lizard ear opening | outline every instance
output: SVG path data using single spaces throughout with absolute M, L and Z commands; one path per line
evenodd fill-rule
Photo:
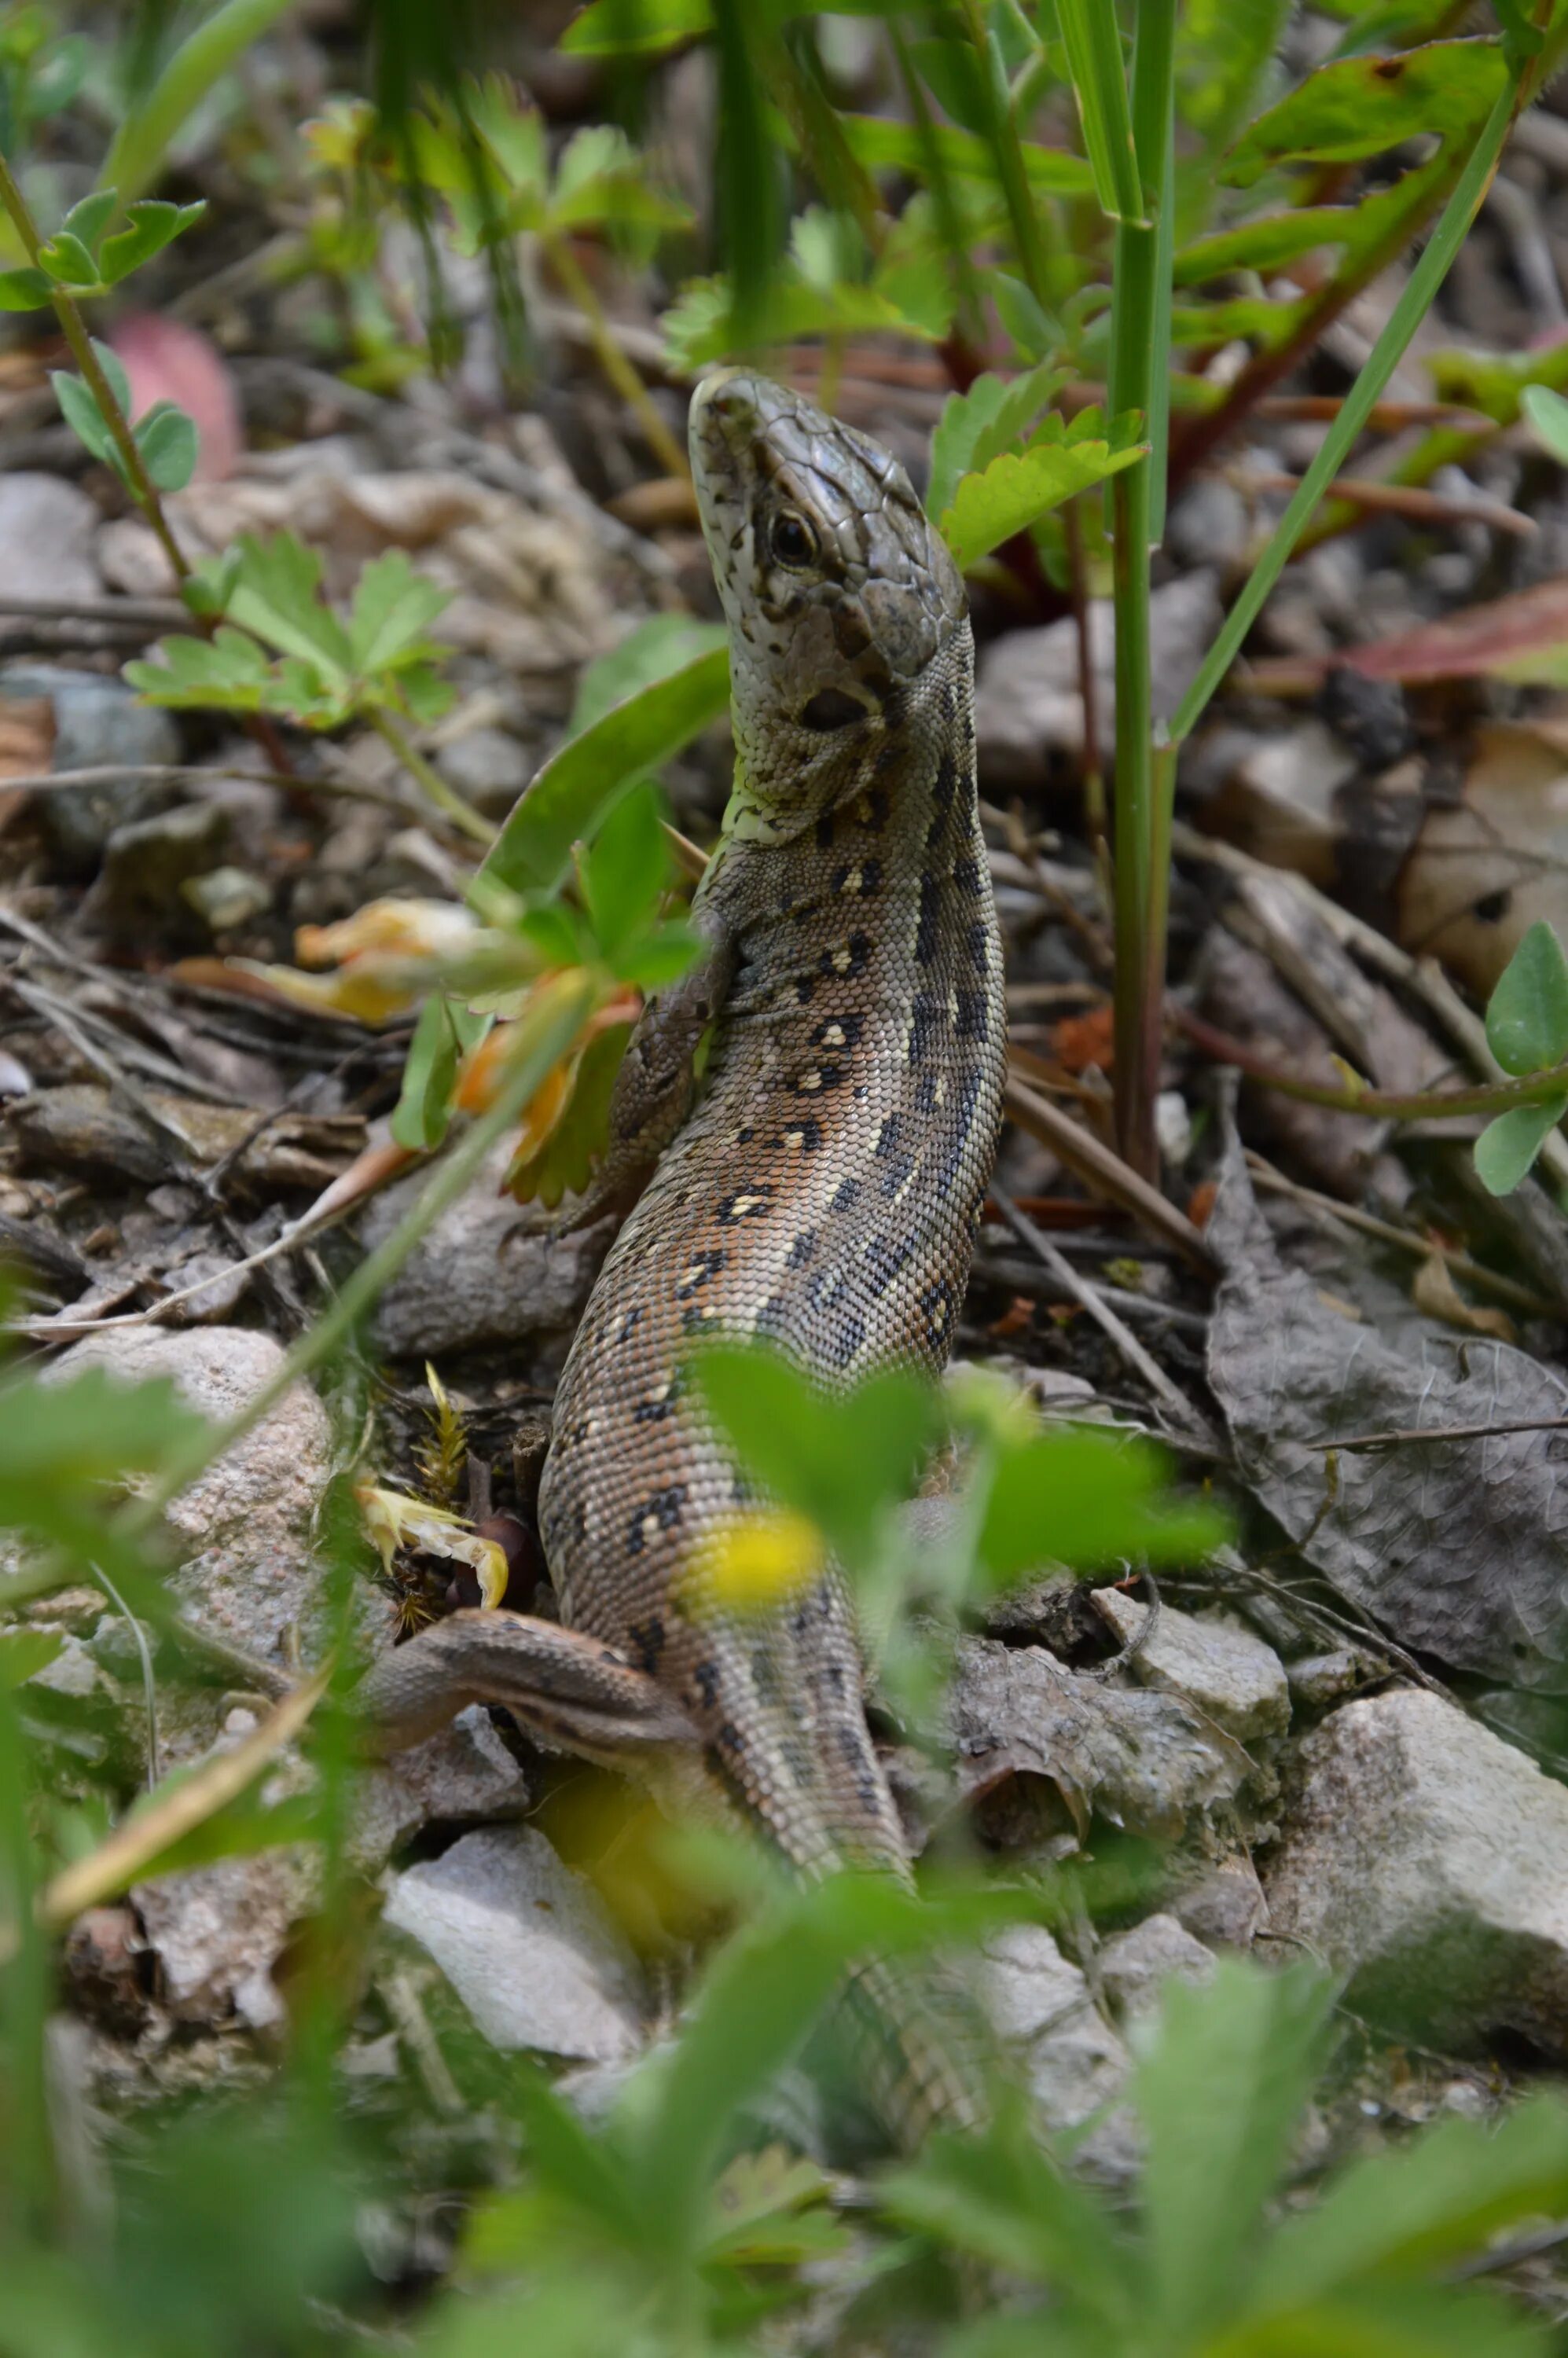
M 844 690 L 831 687 L 820 690 L 806 704 L 799 716 L 801 724 L 810 730 L 825 732 L 836 730 L 870 718 L 870 709 L 862 699 Z

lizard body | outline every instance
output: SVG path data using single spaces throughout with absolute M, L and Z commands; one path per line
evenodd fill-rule
M 684 1383 L 684 1361 L 702 1336 L 765 1335 L 828 1388 L 892 1361 L 939 1368 L 952 1341 L 1000 1120 L 1004 1031 L 1000 944 L 976 803 L 970 630 L 959 575 L 896 463 L 872 442 L 763 379 L 734 376 L 708 382 L 693 400 L 692 449 L 703 524 L 730 628 L 738 788 L 693 910 L 707 957 L 641 1020 L 611 1108 L 613 1175 L 664 1154 L 606 1260 L 563 1369 L 540 1498 L 540 1525 L 565 1627 L 460 1613 L 391 1655 L 373 1676 L 375 1708 L 411 1736 L 473 1694 L 509 1702 L 527 1725 L 602 1759 L 672 1764 L 687 1787 L 717 1789 L 808 1876 L 844 1864 L 907 1866 L 897 1814 L 865 1726 L 861 1662 L 848 1600 L 836 1574 L 764 1618 L 724 1621 L 692 1595 L 693 1552 L 747 1498 L 743 1482 Z M 712 1041 L 701 1093 L 690 1110 L 692 1055 L 707 1026 Z

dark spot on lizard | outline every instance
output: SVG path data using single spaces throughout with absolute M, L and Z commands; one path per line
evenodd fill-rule
M 749 1189 L 738 1189 L 721 1198 L 715 1210 L 715 1218 L 719 1224 L 727 1227 L 735 1226 L 745 1220 L 765 1217 L 772 1208 L 772 1200 L 775 1191 L 771 1184 L 763 1183 Z
M 985 1037 L 988 1031 L 988 1001 L 985 993 L 972 990 L 961 990 L 956 993 L 957 1011 L 956 1032 L 958 1039 L 977 1039 Z
M 933 800 L 938 809 L 946 810 L 953 802 L 957 784 L 957 773 L 956 762 L 950 751 L 944 750 L 937 761 L 933 787 Z
M 816 1236 L 815 1230 L 806 1229 L 795 1235 L 784 1265 L 790 1269 L 799 1269 L 809 1263 L 816 1250 Z
M 853 1178 L 845 1178 L 840 1183 L 831 1201 L 830 1209 L 837 1212 L 848 1211 L 853 1206 L 862 1192 L 861 1182 Z
M 817 818 L 815 829 L 815 838 L 817 848 L 825 849 L 832 848 L 835 838 L 835 814 L 829 810 Z
M 863 1030 L 864 1019 L 860 1014 L 846 1012 L 822 1021 L 809 1034 L 810 1045 L 840 1048 L 853 1047 L 860 1042 Z
M 629 1626 L 628 1635 L 637 1666 L 649 1674 L 655 1672 L 666 1641 L 666 1635 L 663 1620 L 656 1616 L 652 1616 L 647 1620 Z
M 652 1494 L 633 1514 L 628 1530 L 627 1552 L 639 1555 L 652 1540 L 679 1525 L 687 1495 L 686 1485 L 676 1484 Z
M 960 860 L 955 865 L 952 872 L 954 884 L 966 894 L 973 895 L 981 890 L 981 876 L 978 860 L 970 854 Z
M 927 870 L 921 877 L 920 901 L 914 953 L 916 961 L 924 967 L 935 963 L 938 946 L 938 924 L 941 896 L 941 886 L 938 879 Z
M 869 719 L 868 708 L 861 699 L 845 691 L 829 687 L 819 691 L 810 698 L 800 713 L 801 725 L 813 731 L 829 733 Z
M 693 1672 L 693 1680 L 702 1704 L 709 1709 L 717 1704 L 719 1682 L 719 1665 L 708 1659 L 697 1664 Z
M 844 1368 L 851 1362 L 864 1343 L 866 1336 L 866 1323 L 863 1316 L 854 1314 L 841 1322 L 830 1338 L 827 1347 L 827 1356 L 836 1367 Z

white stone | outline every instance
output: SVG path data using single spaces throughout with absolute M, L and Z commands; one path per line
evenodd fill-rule
M 1213 1953 L 1185 1930 L 1173 1914 L 1156 1913 L 1106 1942 L 1100 1952 L 1098 1967 L 1107 1994 L 1124 2017 L 1145 2016 L 1157 2008 L 1162 1988 L 1172 1979 L 1195 1984 L 1211 1978 L 1217 1963 Z
M 1073 2161 L 1087 2174 L 1117 2184 L 1128 2180 L 1137 2167 L 1137 2141 L 1130 2116 L 1117 2107 L 1130 2068 L 1130 2059 L 1119 2035 L 1100 2017 L 1084 1974 L 1062 1956 L 1050 1933 L 1041 1925 L 1009 1926 L 984 1943 L 979 1971 L 979 1993 L 997 2036 L 1022 2070 L 1045 2131 L 1057 2134 L 1078 2129 L 1097 2115 L 1106 2115 L 1074 2149 Z
M 313 1593 L 310 1528 L 330 1473 L 331 1433 L 326 1412 L 305 1383 L 296 1383 L 259 1422 L 184 1489 L 167 1512 L 167 1521 L 181 1544 L 184 1560 L 169 1585 L 207 1626 L 259 1656 L 280 1659 L 285 1632 L 305 1617 Z M 220 1422 L 236 1412 L 274 1377 L 285 1356 L 272 1337 L 247 1329 L 217 1327 L 170 1332 L 157 1328 L 110 1330 L 86 1337 L 62 1355 L 43 1379 L 57 1382 L 89 1368 L 101 1368 L 127 1384 L 167 1377 L 190 1406 Z
M 441 1968 L 487 2039 L 503 2050 L 535 2050 L 588 2061 L 614 2061 L 633 2053 L 643 2042 L 643 1991 L 636 1961 L 587 1882 L 565 1866 L 542 1833 L 515 1825 L 468 1833 L 436 1860 L 419 1864 L 392 1879 L 384 1920 L 416 1939 Z
M 1287 1674 L 1278 1656 L 1261 1640 L 1229 1624 L 1199 1618 L 1162 1605 L 1152 1632 L 1130 1662 L 1130 1674 L 1142 1685 L 1181 1694 L 1242 1744 L 1284 1733 L 1291 1719 Z M 1109 1586 L 1092 1592 L 1092 1604 L 1126 1646 L 1131 1644 L 1149 1622 L 1152 1607 Z
M 93 501 L 77 486 L 50 472 L 18 471 L 0 478 L 0 545 L 6 552 L 5 590 L 9 596 L 68 601 L 103 597 L 104 588 L 92 548 L 101 516 Z
M 1453 2050 L 1476 2047 L 1496 2029 L 1513 2029 L 1554 2056 L 1568 2053 L 1568 1790 L 1461 1709 L 1431 1693 L 1402 1689 L 1346 1704 L 1302 1743 L 1282 1839 L 1266 1870 L 1272 1931 L 1313 1949 L 1349 1977 L 1355 2004 Z

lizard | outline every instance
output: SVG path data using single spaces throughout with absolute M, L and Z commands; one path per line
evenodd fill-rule
M 758 1828 L 802 1877 L 869 1862 L 908 1873 L 905 1839 L 865 1721 L 862 1663 L 846 1587 L 833 1571 L 759 1622 L 703 1611 L 690 1575 L 704 1541 L 750 1495 L 687 1382 L 689 1354 L 702 1336 L 765 1336 L 830 1389 L 892 1362 L 938 1371 L 952 1340 L 1000 1121 L 1004 1033 L 1000 946 L 977 802 L 971 634 L 961 576 L 899 464 L 872 440 L 763 377 L 732 373 L 705 379 L 691 401 L 690 442 L 700 517 L 728 628 L 737 770 L 722 834 L 692 903 L 699 961 L 639 1018 L 612 1098 L 605 1187 L 654 1169 L 603 1265 L 564 1364 L 539 1496 L 539 1522 L 561 1622 L 484 1609 L 459 1611 L 384 1658 L 368 1680 L 367 1705 L 385 1744 L 416 1740 L 472 1699 L 505 1703 L 531 1734 L 644 1778 L 668 1807 L 714 1798 Z M 964 2111 L 936 2063 L 914 2063 L 928 2112 Z M 699 1090 L 692 1068 L 705 1034 L 709 1051 Z

